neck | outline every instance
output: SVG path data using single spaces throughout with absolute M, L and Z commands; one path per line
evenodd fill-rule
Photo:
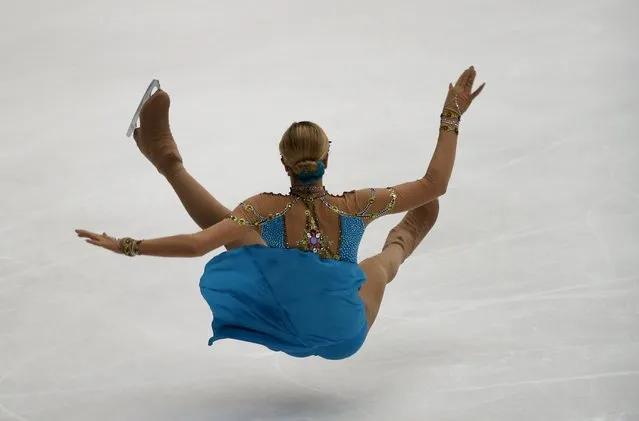
M 306 192 L 311 193 L 323 190 L 325 189 L 322 180 L 317 180 L 319 181 L 309 184 L 303 184 L 296 180 L 292 180 L 291 185 L 291 192 L 305 193 Z
M 291 187 L 294 188 L 303 188 L 312 187 L 314 188 L 323 186 L 323 180 L 321 179 L 312 183 L 308 184 L 304 184 L 300 182 L 300 181 L 293 177 L 291 177 Z

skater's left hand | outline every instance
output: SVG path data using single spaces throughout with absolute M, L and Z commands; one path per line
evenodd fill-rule
M 476 75 L 476 71 L 473 65 L 462 73 L 455 84 L 456 85 L 449 84 L 449 91 L 445 102 L 444 109 L 455 111 L 461 115 L 465 113 L 478 95 L 482 92 L 486 84 L 484 83 L 477 88 L 474 92 L 472 90 Z
M 86 238 L 86 242 L 93 245 L 98 246 L 119 254 L 123 254 L 120 247 L 119 248 L 118 240 L 104 233 L 100 235 L 86 230 L 77 229 L 75 231 L 80 238 Z

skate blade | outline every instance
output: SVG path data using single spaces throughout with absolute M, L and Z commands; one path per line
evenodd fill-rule
M 160 83 L 158 79 L 153 79 L 144 94 L 132 119 L 127 131 L 126 136 L 130 138 L 137 126 L 137 124 L 141 110 L 146 101 L 153 95 L 155 89 L 160 89 Z

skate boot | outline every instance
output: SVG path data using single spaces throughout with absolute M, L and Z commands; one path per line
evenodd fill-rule
M 141 99 L 130 123 L 127 131 L 126 136 L 129 137 L 134 133 L 134 129 L 136 129 L 141 109 L 146 102 L 152 95 L 155 90 L 160 90 L 160 83 L 158 79 L 153 79 L 147 88 Z
M 170 127 L 169 118 L 170 96 L 164 91 L 159 89 L 142 104 L 139 113 L 140 123 L 140 127 L 133 131 L 133 136 L 139 149 L 161 174 L 167 176 L 169 172 L 181 168 L 182 164 L 182 158 L 172 135 Z
M 403 261 L 411 255 L 435 224 L 439 211 L 439 205 L 438 198 L 418 208 L 412 210 L 407 213 L 397 226 L 390 231 L 383 248 L 383 250 L 393 244 L 399 245 L 404 251 Z

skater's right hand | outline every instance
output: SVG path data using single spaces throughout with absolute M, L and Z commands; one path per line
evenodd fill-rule
M 473 65 L 462 73 L 455 84 L 456 85 L 449 84 L 449 91 L 444 105 L 444 109 L 450 110 L 462 115 L 467 111 L 473 101 L 482 91 L 486 83 L 484 83 L 474 92 L 472 92 L 473 83 L 475 82 L 476 72 Z

